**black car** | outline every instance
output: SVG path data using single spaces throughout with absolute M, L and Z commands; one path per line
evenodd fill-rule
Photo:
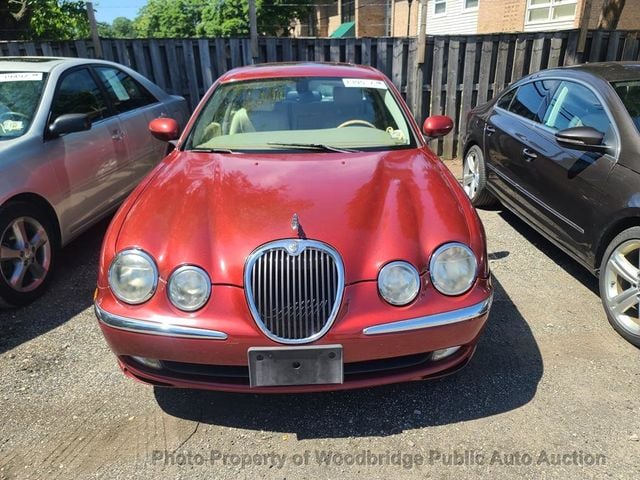
M 610 323 L 625 338 L 636 346 L 640 345 L 640 63 L 617 62 L 588 64 L 542 71 L 519 80 L 490 102 L 470 111 L 464 146 L 463 186 L 475 206 L 482 207 L 499 201 L 599 277 L 600 294 Z

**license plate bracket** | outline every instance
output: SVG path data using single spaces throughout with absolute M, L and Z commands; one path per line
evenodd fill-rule
M 253 347 L 248 349 L 248 356 L 250 387 L 301 385 L 338 384 L 343 383 L 343 350 L 342 345 L 322 345 L 310 347 L 305 346 L 281 347 Z

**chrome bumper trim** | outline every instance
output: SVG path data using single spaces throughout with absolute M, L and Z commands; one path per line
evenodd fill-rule
M 95 314 L 100 322 L 110 327 L 131 332 L 138 333 L 165 336 L 183 338 L 221 340 L 226 340 L 229 336 L 225 333 L 212 330 L 181 326 L 168 323 L 164 323 L 153 321 L 141 320 L 119 316 L 105 311 L 95 304 Z
M 441 326 L 448 325 L 465 321 L 481 316 L 489 312 L 492 302 L 493 294 L 483 301 L 475 305 L 452 311 L 410 319 L 382 324 L 369 327 L 363 329 L 363 334 L 368 335 L 373 335 L 403 332 Z

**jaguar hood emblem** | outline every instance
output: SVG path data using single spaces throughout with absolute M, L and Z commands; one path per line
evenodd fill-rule
M 299 217 L 297 213 L 294 213 L 291 222 L 291 227 L 293 231 L 297 233 L 298 237 L 302 239 L 306 238 L 305 235 L 304 231 L 301 224 L 300 225 Z

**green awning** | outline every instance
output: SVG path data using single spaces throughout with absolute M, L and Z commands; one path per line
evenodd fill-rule
M 332 38 L 355 37 L 355 22 L 345 22 L 340 25 L 330 36 Z

